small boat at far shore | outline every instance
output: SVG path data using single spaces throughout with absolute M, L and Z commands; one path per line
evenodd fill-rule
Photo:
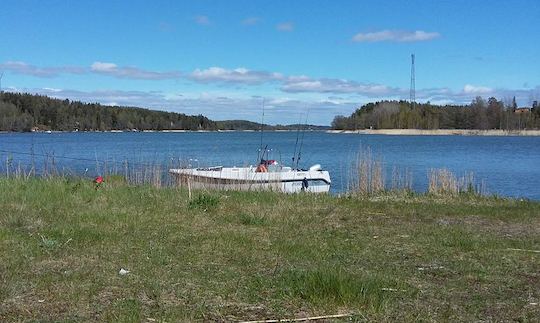
M 330 176 L 328 171 L 323 170 L 319 164 L 314 165 L 307 169 L 300 169 L 284 166 L 280 164 L 275 160 L 269 160 L 261 159 L 260 163 L 256 166 L 240 167 L 225 167 L 219 166 L 204 168 L 188 168 L 170 169 L 169 173 L 177 178 L 178 185 L 185 185 L 197 189 L 235 190 L 254 191 L 268 190 L 289 193 L 307 192 L 316 193 L 329 193 L 331 182 Z

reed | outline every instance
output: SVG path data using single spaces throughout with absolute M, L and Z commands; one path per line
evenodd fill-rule
M 402 169 L 394 166 L 392 170 L 392 175 L 391 190 L 396 192 L 397 191 L 412 191 L 413 183 L 413 175 L 412 171 L 408 168 Z
M 0 173 L 7 178 L 23 178 L 38 177 L 44 179 L 52 179 L 65 177 L 78 178 L 90 177 L 99 175 L 104 177 L 106 182 L 110 178 L 122 178 L 124 183 L 131 185 L 151 185 L 158 188 L 173 185 L 173 179 L 169 176 L 167 171 L 173 164 L 172 162 L 166 163 L 155 161 L 148 163 L 136 163 L 125 161 L 108 160 L 108 159 L 101 161 L 96 159 L 95 163 L 89 162 L 94 165 L 94 171 L 87 168 L 83 171 L 78 171 L 58 163 L 58 157 L 51 153 L 46 153 L 40 156 L 42 161 L 36 164 L 34 155 L 30 165 L 26 165 L 22 162 L 15 159 L 9 153 L 5 158 L 1 158 L 6 161 L 0 164 Z
M 441 169 L 430 169 L 428 173 L 428 178 L 429 182 L 428 187 L 428 193 L 438 195 L 449 194 L 454 195 L 468 193 L 468 194 L 483 195 L 487 194 L 486 186 L 484 181 L 477 182 L 473 172 L 469 172 L 459 178 L 452 172 L 445 168 Z
M 0 157 L 4 162 L 0 163 L 0 174 L 4 174 L 8 178 L 21 178 L 40 177 L 44 178 L 73 177 L 92 178 L 98 175 L 104 176 L 106 182 L 111 178 L 122 178 L 124 183 L 135 186 L 150 185 L 157 188 L 166 187 L 188 187 L 188 179 L 184 176 L 171 176 L 167 170 L 171 168 L 179 168 L 194 167 L 192 160 L 175 158 L 164 161 L 138 161 L 140 162 L 109 160 L 95 160 L 95 168 L 92 172 L 87 169 L 83 172 L 67 168 L 57 161 L 62 159 L 52 153 L 46 153 L 39 156 L 42 162 L 36 166 L 36 156 L 32 156 L 30 165 L 25 165 L 10 155 Z M 372 152 L 371 148 L 367 147 L 359 152 L 348 173 L 346 194 L 371 195 L 412 191 L 414 179 L 412 171 L 408 168 L 392 167 L 385 165 L 381 156 Z M 446 168 L 440 169 L 430 169 L 427 174 L 428 178 L 427 193 L 439 195 L 450 194 L 475 194 L 484 195 L 488 194 L 485 181 L 478 181 L 472 172 L 459 177 Z M 190 189 L 202 189 L 206 190 L 225 189 L 235 189 L 231 183 L 217 183 L 212 179 L 208 179 L 207 182 L 191 183 Z M 391 177 L 387 179 L 386 170 L 391 168 Z M 246 189 L 244 186 L 249 184 L 237 184 L 239 189 Z M 247 190 L 258 190 L 255 186 Z M 94 164 L 90 160 L 89 165 Z
M 373 154 L 370 148 L 363 149 L 357 156 L 357 158 L 353 165 L 349 175 L 350 182 L 348 189 L 350 193 L 357 193 L 363 195 L 370 195 L 391 192 L 407 192 L 412 190 L 413 180 L 413 172 L 408 168 L 400 168 L 396 166 L 393 167 L 389 182 L 386 177 L 385 165 L 381 156 Z
M 353 193 L 366 194 L 376 194 L 385 191 L 385 172 L 383 166 L 382 158 L 379 156 L 374 156 L 370 148 L 365 148 L 359 153 L 350 173 L 349 191 Z

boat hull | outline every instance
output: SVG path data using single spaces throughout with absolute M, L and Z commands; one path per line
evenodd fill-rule
M 316 170 L 294 170 L 270 172 L 256 172 L 254 167 L 234 168 L 226 168 L 216 167 L 208 169 L 170 169 L 169 173 L 176 177 L 178 185 L 185 186 L 195 189 L 228 190 L 255 191 L 275 191 L 289 193 L 309 192 L 314 193 L 329 193 L 331 183 L 328 171 Z

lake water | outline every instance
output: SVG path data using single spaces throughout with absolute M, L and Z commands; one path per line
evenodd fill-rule
M 522 197 L 540 200 L 540 137 L 427 136 L 399 136 L 344 134 L 333 134 L 321 132 L 306 132 L 303 141 L 300 166 L 306 168 L 318 162 L 332 174 L 332 192 L 341 192 L 347 188 L 351 165 L 357 158 L 358 152 L 368 148 L 383 160 L 387 179 L 390 180 L 393 168 L 408 169 L 413 173 L 413 189 L 420 191 L 427 189 L 429 168 L 447 168 L 459 176 L 472 171 L 478 181 L 484 180 L 488 192 L 506 196 Z M 180 161 L 201 167 L 214 165 L 237 166 L 255 164 L 261 141 L 260 133 L 254 132 L 167 133 L 151 132 L 131 133 L 0 133 L 0 169 L 5 173 L 7 163 L 13 167 L 19 164 L 43 167 L 46 156 L 54 156 L 56 168 L 80 174 L 86 172 L 87 177 L 94 176 L 102 171 L 100 163 L 106 160 L 109 170 L 115 167 L 122 169 L 124 160 L 133 165 L 161 163 L 168 164 Z M 262 141 L 271 148 L 274 159 L 290 165 L 297 137 L 297 132 L 266 132 Z

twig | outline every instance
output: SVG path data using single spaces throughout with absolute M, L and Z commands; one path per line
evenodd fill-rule
M 188 176 L 187 179 L 188 193 L 188 197 L 191 202 L 192 197 L 191 188 L 190 182 L 190 178 Z
M 518 251 L 523 251 L 527 252 L 540 253 L 540 250 L 533 250 L 525 249 L 511 248 L 507 248 L 507 250 Z
M 399 290 L 394 288 L 381 288 L 382 291 L 399 292 L 397 291 L 402 292 L 406 292 L 406 290 L 400 289 Z
M 73 240 L 74 239 L 70 238 L 63 244 L 65 246 L 67 244 Z
M 265 320 L 245 321 L 240 322 L 242 323 L 266 323 L 287 322 L 298 322 L 309 321 L 325 319 L 336 318 L 341 318 L 353 316 L 355 314 L 349 313 L 347 314 L 338 314 L 330 315 L 316 316 L 303 318 L 287 319 L 275 319 Z

